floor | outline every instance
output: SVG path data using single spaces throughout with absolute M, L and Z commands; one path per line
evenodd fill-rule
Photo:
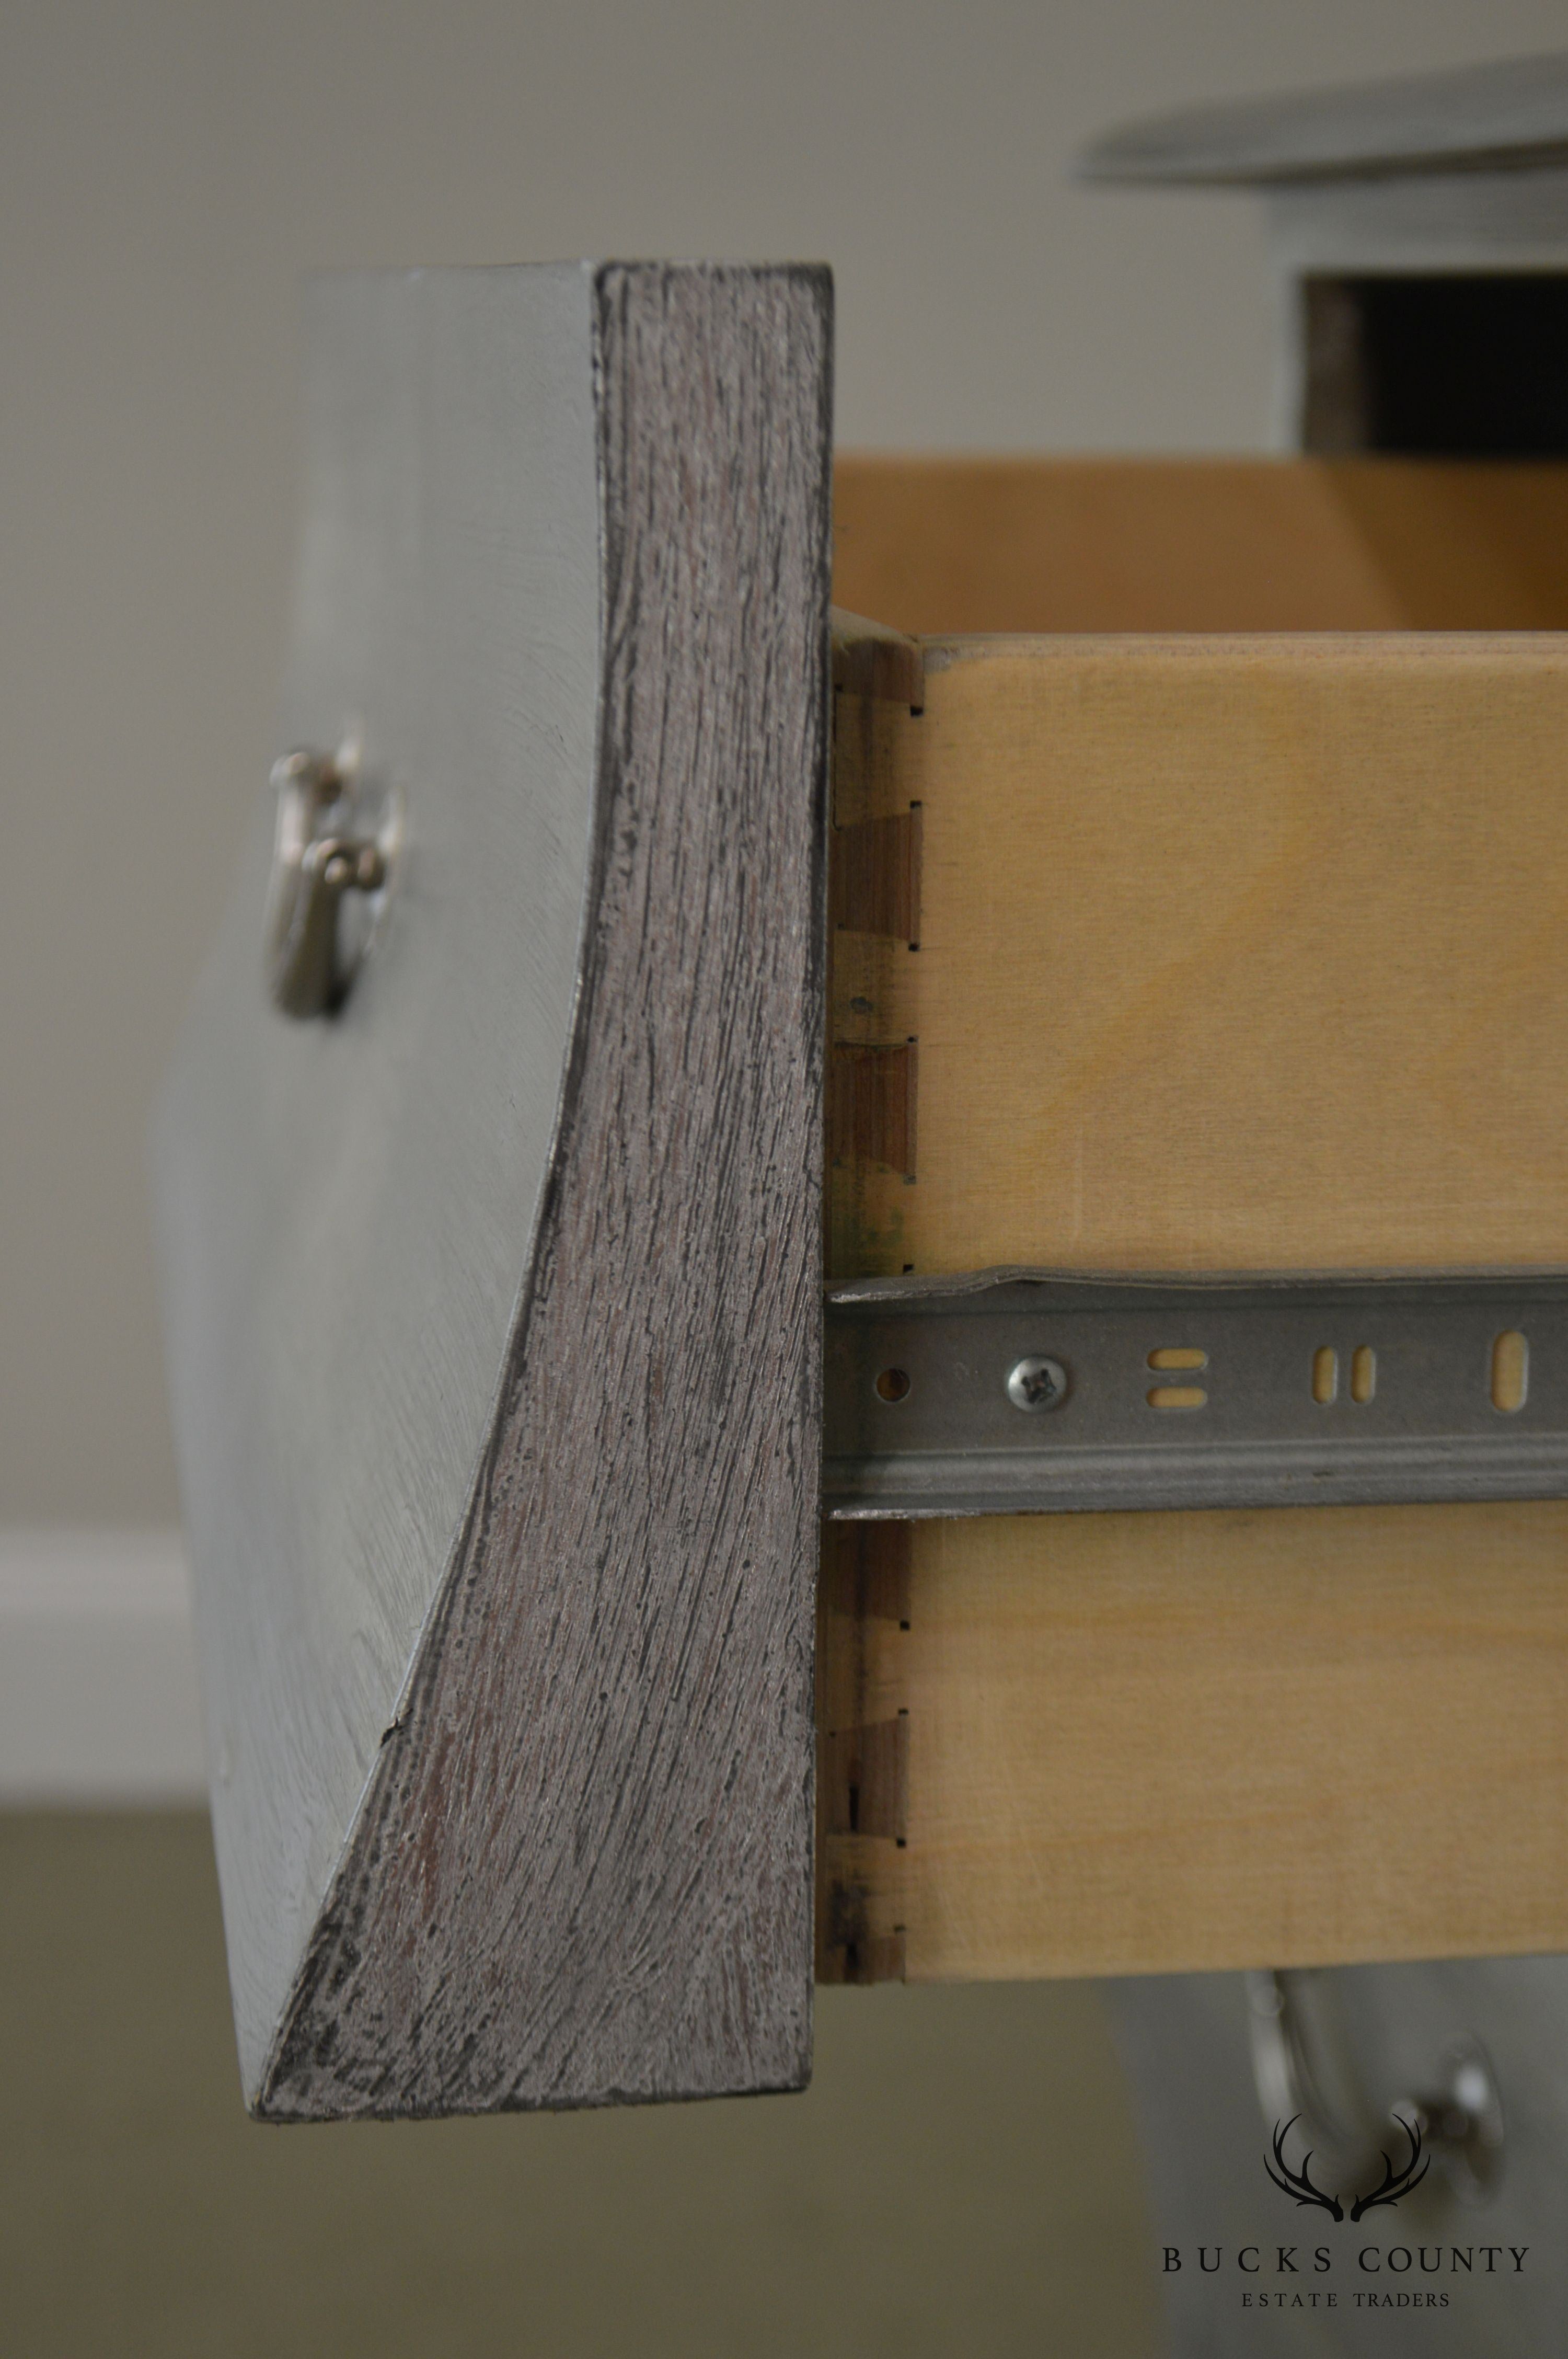
M 1098 1995 L 1082 1984 L 821 1993 L 816 2078 L 807 2095 L 607 2114 L 283 2130 L 251 2124 L 241 2110 L 230 2030 L 215 1879 L 205 1817 L 174 1812 L 0 1815 L 0 2347 L 9 2359 L 355 2354 L 637 2354 L 637 2359 L 978 2354 L 1145 2359 L 1156 2347 L 1154 2275 L 1133 2128 Z

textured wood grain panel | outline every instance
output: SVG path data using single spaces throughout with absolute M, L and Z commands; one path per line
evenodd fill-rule
M 602 266 L 585 276 L 581 375 L 597 496 L 580 541 L 598 587 L 597 663 L 581 687 L 596 766 L 564 1060 L 552 1078 L 553 1140 L 535 1209 L 501 1230 L 515 1316 L 489 1376 L 487 1425 L 405 1684 L 373 1723 L 372 1767 L 260 2075 L 256 2109 L 278 2119 L 590 2104 L 798 2086 L 809 2073 L 811 2028 L 812 1666 L 818 1430 L 831 288 L 823 270 Z M 504 436 L 489 483 L 433 471 L 388 563 L 431 583 L 433 635 L 390 649 L 427 693 L 451 660 L 496 731 L 511 725 L 519 649 L 553 627 L 547 600 L 525 608 L 482 672 L 450 644 L 451 582 L 491 553 L 504 582 L 539 552 L 506 532 Z M 508 1093 L 510 1045 L 481 1004 L 437 1046 L 471 1099 Z M 453 955 L 468 951 L 461 909 L 440 912 L 438 864 L 411 866 L 397 919 L 409 938 L 444 923 Z M 456 1171 L 450 1199 L 419 1207 L 466 1236 L 489 1235 L 493 1212 Z M 394 1515 L 421 1468 L 417 1441 L 380 1469 Z M 473 429 L 512 418 L 505 377 L 479 388 Z M 296 1027 L 277 1053 L 319 1057 L 330 1028 Z M 526 831 L 527 765 L 510 776 L 514 827 Z M 354 625 L 372 637 L 383 619 L 361 583 Z M 504 956 L 527 961 L 527 932 L 502 929 Z M 423 1062 L 403 1043 L 402 1083 L 420 1086 Z M 393 371 L 384 401 L 419 404 Z M 503 835 L 490 856 L 511 874 L 516 851 Z
M 891 698 L 848 731 L 848 796 L 858 816 L 922 807 L 921 949 L 834 936 L 833 1023 L 919 1038 L 921 1135 L 913 1180 L 863 1161 L 833 1175 L 835 1271 L 957 1271 L 998 1263 L 1182 1269 L 1568 1261 L 1568 1172 L 1561 1113 L 1568 1080 L 1562 880 L 1568 872 L 1568 640 L 1440 636 L 925 641 L 921 712 Z M 824 1587 L 819 1711 L 839 1798 L 821 1833 L 819 1972 L 837 1978 L 1120 1972 L 1487 1952 L 1568 1944 L 1568 1525 L 1560 1505 L 1020 1518 L 914 1526 L 896 1582 L 867 1534 Z M 903 1727 L 903 1843 L 846 1806 L 850 1772 L 877 1779 L 864 1732 Z

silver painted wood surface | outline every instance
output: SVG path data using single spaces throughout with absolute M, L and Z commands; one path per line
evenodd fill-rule
M 158 1163 L 170 1355 L 212 1742 L 215 1819 L 245 2088 L 267 2114 L 424 2113 L 799 2084 L 810 2064 L 811 1592 L 816 1510 L 817 1263 L 831 292 L 823 271 L 590 266 L 330 281 L 314 299 L 311 495 L 284 737 L 332 745 L 347 727 L 406 800 L 410 842 L 382 932 L 341 1016 L 304 1026 L 272 1014 L 259 983 L 265 820 L 261 820 L 160 1120 Z
M 1354 178 L 1498 163 L 1519 167 L 1568 160 L 1568 54 L 1553 53 L 1426 74 L 1184 108 L 1144 119 L 1103 134 L 1084 151 L 1077 165 L 1080 178 L 1115 183 L 1217 185 Z
M 1309 378 L 1316 361 L 1303 281 L 1376 275 L 1568 273 L 1568 163 L 1523 169 L 1469 168 L 1277 184 L 1264 190 L 1269 252 L 1275 289 L 1276 353 L 1273 440 L 1280 450 L 1323 446 L 1313 428 Z
M 1093 142 L 1078 159 L 1078 177 L 1100 185 L 1255 188 L 1265 201 L 1275 309 L 1276 364 L 1271 440 L 1278 450 L 1343 446 L 1316 433 L 1311 381 L 1322 365 L 1303 281 L 1347 276 L 1568 272 L 1568 53 L 1424 76 L 1184 110 L 1113 130 Z
M 1276 188 L 1266 192 L 1271 260 L 1278 271 L 1292 278 L 1312 272 L 1554 271 L 1568 267 L 1568 165 L 1521 172 L 1469 170 Z

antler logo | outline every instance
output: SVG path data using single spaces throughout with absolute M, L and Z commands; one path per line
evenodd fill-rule
M 1413 2126 L 1397 2114 L 1392 2118 L 1404 2132 L 1410 2147 L 1408 2158 L 1401 2169 L 1396 2172 L 1387 2152 L 1379 2152 L 1385 2167 L 1384 2180 L 1378 2188 L 1357 2198 L 1352 2207 L 1350 2218 L 1357 2223 L 1371 2209 L 1385 2205 L 1391 2207 L 1414 2188 L 1425 2175 L 1430 2164 L 1430 2156 L 1422 2160 L 1422 2140 L 1419 2123 Z
M 1395 2113 L 1391 2117 L 1404 2135 L 1410 2148 L 1405 2163 L 1397 2170 L 1387 2152 L 1379 2150 L 1385 2169 L 1382 2183 L 1353 2200 L 1348 2216 L 1356 2223 L 1372 2208 L 1391 2207 L 1418 2185 L 1430 2167 L 1430 2156 L 1423 2158 L 1422 2128 Z M 1302 2117 L 1298 2113 L 1281 2125 L 1277 2124 L 1271 2141 L 1273 2162 L 1265 2158 L 1264 2168 L 1272 2183 L 1299 2205 L 1324 2208 L 1336 2223 L 1346 2216 L 1340 2196 L 1317 2187 L 1310 2178 L 1311 2149 L 1303 2156 L 1299 2170 L 1292 2170 L 1285 2158 L 1284 2145 L 1291 2130 Z
M 1336 2222 L 1342 2222 L 1345 2215 L 1341 2201 L 1336 2195 L 1319 2190 L 1310 2180 L 1311 2149 L 1305 2154 L 1299 2172 L 1292 2172 L 1284 2158 L 1283 2146 L 1290 2130 L 1302 2116 L 1298 2113 L 1281 2126 L 1277 2124 L 1271 2141 L 1276 2169 L 1265 2158 L 1265 2169 L 1273 2183 L 1300 2205 L 1318 2206 L 1326 2210 Z

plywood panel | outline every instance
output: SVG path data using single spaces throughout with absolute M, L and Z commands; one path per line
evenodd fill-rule
M 907 1971 L 913 1979 L 1114 1972 L 1503 1952 L 1562 1946 L 1568 1909 L 1568 1506 L 1551 1505 L 992 1519 L 916 1530 L 907 1630 L 873 1623 L 872 1718 L 897 1696 L 910 1733 L 907 1841 L 902 1854 Z
M 1349 460 L 923 459 L 840 454 L 835 463 L 835 600 L 914 634 L 1544 628 L 1568 623 L 1568 466 Z
M 924 714 L 899 723 L 891 794 L 919 804 L 924 831 L 920 939 L 880 1030 L 918 1041 L 917 1186 L 892 1171 L 870 1190 L 878 1243 L 861 1239 L 860 1264 L 951 1272 L 1014 1260 L 1120 1270 L 1568 1262 L 1568 641 L 1404 636 L 1394 637 L 927 642 Z
M 1325 636 L 925 642 L 922 709 L 881 699 L 873 726 L 840 694 L 838 815 L 847 824 L 920 807 L 920 946 L 845 931 L 835 936 L 832 1003 L 838 1036 L 914 1042 L 913 1169 L 879 1168 L 845 1139 L 828 1176 L 836 1271 L 958 1271 L 1006 1261 L 1127 1269 L 1568 1262 L 1568 642 L 1551 636 Z M 861 1824 L 824 1832 L 824 1969 L 925 1976 L 1112 1972 L 1501 1951 L 1568 1943 L 1568 1509 L 1544 1506 L 1021 1518 L 915 1526 L 896 1612 L 827 1590 L 824 1713 L 872 1729 L 904 1718 L 903 1842 Z

